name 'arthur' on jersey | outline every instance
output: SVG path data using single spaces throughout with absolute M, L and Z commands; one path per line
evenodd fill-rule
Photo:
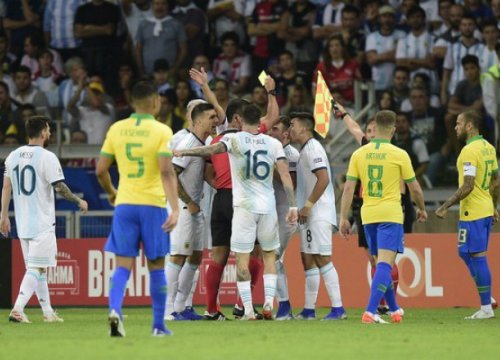
M 253 213 L 260 214 L 269 214 L 276 211 L 273 183 L 273 172 L 275 163 L 280 159 L 286 160 L 282 144 L 277 140 L 269 136 L 262 134 L 254 134 L 243 131 L 242 132 L 226 134 L 220 141 L 226 146 L 229 156 L 233 186 L 233 206 L 237 207 L 241 207 Z
M 19 238 L 24 239 L 32 239 L 46 232 L 55 230 L 55 202 L 53 185 L 60 181 L 64 181 L 64 175 L 59 161 L 55 154 L 39 146 L 26 145 L 19 148 L 10 153 L 5 162 L 5 175 L 11 179 L 12 185 L 17 231 Z

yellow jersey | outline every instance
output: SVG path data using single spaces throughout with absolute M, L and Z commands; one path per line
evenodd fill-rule
M 169 145 L 173 132 L 168 126 L 157 121 L 152 115 L 144 114 L 133 114 L 128 118 L 117 122 L 110 127 L 101 150 L 101 155 L 114 158 L 117 164 L 119 173 L 119 184 L 115 204 L 149 205 L 161 207 L 166 207 L 166 199 L 161 180 L 158 160 L 159 156 L 173 157 Z
M 374 139 L 367 144 L 355 151 L 352 155 L 350 161 L 346 179 L 356 181 L 361 179 L 362 189 L 363 205 L 361 211 L 362 223 L 366 224 L 386 222 L 397 223 L 403 224 L 403 214 L 401 202 L 400 181 L 402 178 L 407 183 L 415 181 L 415 175 L 409 155 L 403 150 L 393 145 L 388 140 Z
M 493 216 L 494 210 L 492 198 L 489 189 L 492 173 L 498 172 L 498 166 L 495 148 L 480 136 L 475 136 L 467 141 L 466 145 L 461 151 L 456 164 L 459 176 L 458 180 L 460 188 L 464 182 L 464 176 L 475 176 L 473 191 L 464 199 L 460 201 L 460 221 L 471 221 L 487 217 Z

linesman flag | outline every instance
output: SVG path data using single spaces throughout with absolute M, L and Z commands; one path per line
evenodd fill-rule
M 317 80 L 315 100 L 314 108 L 315 130 L 323 138 L 325 138 L 329 131 L 330 123 L 331 109 L 331 105 L 333 98 L 325 81 L 320 70 L 317 75 Z

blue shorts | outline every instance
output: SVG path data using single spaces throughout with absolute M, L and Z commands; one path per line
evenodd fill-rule
M 404 249 L 404 232 L 402 224 L 396 223 L 385 222 L 383 223 L 376 223 L 364 225 L 365 235 L 371 255 L 378 255 L 378 249 L 390 250 L 399 253 L 403 253 Z
M 161 227 L 168 215 L 167 210 L 156 206 L 138 205 L 123 205 L 116 206 L 112 223 L 112 229 L 105 246 L 105 251 L 111 252 L 118 256 L 129 257 L 135 257 L 139 255 L 140 244 L 142 241 L 145 257 L 150 260 L 154 260 L 167 255 L 170 250 L 170 241 L 169 234 L 165 233 Z
M 488 247 L 489 237 L 493 221 L 493 217 L 487 217 L 472 221 L 458 221 L 458 251 L 461 253 L 477 253 L 486 251 Z

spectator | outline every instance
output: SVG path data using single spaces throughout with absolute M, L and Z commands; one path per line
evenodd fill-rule
M 35 107 L 37 114 L 48 114 L 49 103 L 46 96 L 43 92 L 32 86 L 31 73 L 30 69 L 22 65 L 16 70 L 14 78 L 15 88 L 15 93 L 11 98 L 21 104 L 31 104 Z
M 361 24 L 360 19 L 361 11 L 355 6 L 347 4 L 343 8 L 341 12 L 341 20 L 342 28 L 341 33 L 346 45 L 347 55 L 349 58 L 356 59 L 358 63 L 361 67 L 361 71 L 365 79 L 371 77 L 371 71 L 369 67 L 363 65 L 365 62 L 365 53 L 366 37 L 364 33 L 361 29 Z
M 131 93 L 132 85 L 135 81 L 135 75 L 132 64 L 128 62 L 124 61 L 120 65 L 118 69 L 118 75 L 120 87 L 120 91 L 118 95 L 114 100 L 114 105 L 117 119 L 123 119 L 128 118 L 133 111 L 131 104 Z
M 314 5 L 309 0 L 298 0 L 292 3 L 288 9 L 283 15 L 281 19 L 281 27 L 278 32 L 278 37 L 286 42 L 285 49 L 291 52 L 296 60 L 297 66 L 307 74 L 311 74 L 317 62 L 318 54 L 317 44 L 312 37 L 312 28 L 316 14 Z
M 53 68 L 53 55 L 52 51 L 45 49 L 38 53 L 39 70 L 35 75 L 34 85 L 46 95 L 49 105 L 51 118 L 58 118 L 59 100 L 59 89 L 58 85 L 60 74 Z
M 181 66 L 184 69 L 189 68 L 197 55 L 203 54 L 205 46 L 205 30 L 207 26 L 204 12 L 197 7 L 191 0 L 176 0 L 177 6 L 173 9 L 172 13 L 175 19 L 176 19 L 183 24 L 187 40 L 187 54 Z
M 438 1 L 436 0 L 419 0 L 418 5 L 425 11 L 426 15 L 427 22 L 428 28 L 432 29 L 433 30 L 437 29 L 441 24 L 441 20 L 439 16 L 439 10 Z
M 430 103 L 431 107 L 437 108 L 441 108 L 441 102 L 439 96 L 435 95 L 436 94 L 431 94 L 431 83 L 430 79 L 428 75 L 424 73 L 416 73 L 411 83 L 411 87 L 421 87 L 425 88 L 430 98 Z M 409 98 L 405 98 L 401 104 L 400 109 L 403 112 L 408 112 L 412 111 L 412 107 Z
M 249 36 L 255 37 L 255 42 L 252 53 L 252 69 L 253 73 L 258 75 L 261 71 L 267 69 L 269 62 L 274 60 L 277 56 L 284 48 L 284 42 L 277 35 L 280 29 L 281 25 L 280 19 L 283 15 L 286 9 L 286 4 L 284 0 L 263 0 L 257 4 L 249 21 L 247 30 Z
M 448 138 L 447 141 L 447 151 L 458 155 L 459 146 L 455 134 L 455 129 L 456 119 L 459 114 L 468 110 L 474 109 L 480 113 L 483 110 L 482 91 L 480 83 L 480 70 L 478 57 L 474 55 L 467 55 L 462 58 L 461 63 L 465 77 L 465 79 L 459 82 L 456 87 L 455 91 L 452 95 L 448 104 L 445 120 Z M 494 134 L 494 128 L 489 132 Z
M 117 76 L 116 71 L 119 47 L 116 40 L 116 32 L 120 17 L 119 7 L 107 1 L 101 0 L 92 0 L 77 9 L 74 22 L 74 35 L 82 41 L 81 50 L 87 70 L 92 74 L 99 74 L 103 77 L 105 85 L 109 91 L 114 95 L 117 91 Z
M 62 61 L 66 62 L 69 58 L 80 55 L 79 48 L 81 45 L 81 40 L 76 37 L 74 31 L 74 22 L 77 9 L 86 2 L 83 0 L 48 0 L 45 10 L 43 21 L 43 29 L 45 36 L 45 41 L 50 47 L 58 52 L 62 56 Z
M 497 56 L 497 64 L 490 67 L 487 72 L 483 73 L 481 78 L 481 82 L 484 105 L 487 113 L 491 120 L 495 125 L 495 144 L 498 144 L 500 123 L 500 43 L 497 43 L 495 48 Z
M 161 105 L 159 113 L 157 120 L 167 125 L 172 129 L 173 133 L 175 133 L 184 128 L 184 119 L 176 114 L 174 110 L 176 105 L 177 101 L 174 89 L 168 89 L 167 91 L 160 93 L 160 97 Z
M 10 49 L 16 56 L 20 57 L 22 55 L 24 38 L 31 33 L 36 33 L 40 31 L 40 22 L 42 13 L 43 1 L 41 0 L 4 0 L 6 11 L 5 17 L 3 20 L 3 28 L 9 32 Z
M 25 128 L 25 123 L 28 118 L 37 114 L 35 107 L 31 104 L 21 104 L 16 110 L 13 117 L 14 121 L 9 127 L 6 132 L 6 135 L 12 135 L 16 136 L 21 144 L 27 144 L 28 140 Z
M 286 102 L 288 97 L 289 91 L 293 86 L 297 85 L 301 85 L 305 86 L 308 82 L 306 73 L 301 70 L 297 70 L 293 55 L 290 51 L 286 50 L 279 55 L 278 62 L 279 75 L 277 75 L 275 80 L 278 104 L 282 107 Z
M 483 61 L 480 61 L 481 67 L 485 72 L 487 69 L 496 64 L 497 60 L 495 48 L 496 44 L 499 42 L 500 36 L 500 31 L 494 18 L 490 18 L 483 21 L 481 25 L 481 31 L 483 40 L 485 44 L 483 53 L 477 57 Z
M 428 166 L 429 156 L 426 146 L 422 140 L 410 130 L 411 122 L 405 113 L 398 113 L 396 121 L 396 130 L 392 142 L 396 146 L 406 151 L 410 157 L 417 181 L 422 185 L 425 183 L 423 177 Z M 405 191 L 402 196 L 402 200 L 404 211 L 404 220 L 403 224 L 405 233 L 413 233 L 413 225 L 415 218 L 415 213 L 408 187 L 405 183 Z
M 120 3 L 123 17 L 125 21 L 130 39 L 134 49 L 136 45 L 136 36 L 139 25 L 142 21 L 147 19 L 153 17 L 153 14 L 150 0 L 121 0 Z
M 183 128 L 187 128 L 189 125 L 187 118 L 187 105 L 194 97 L 192 90 L 188 81 L 186 80 L 179 80 L 175 87 L 176 101 L 176 105 L 173 112 L 183 120 Z
M 410 100 L 413 110 L 407 114 L 412 124 L 412 130 L 421 137 L 425 144 L 430 155 L 429 165 L 426 174 L 431 184 L 435 185 L 449 155 L 443 147 L 446 141 L 446 129 L 444 123 L 444 115 L 441 110 L 430 106 L 429 94 L 424 87 L 412 87 L 410 91 Z
M 411 8 L 419 5 L 419 0 L 403 0 L 400 5 L 398 9 L 399 13 L 399 20 L 397 26 L 398 29 L 403 31 L 408 32 L 410 31 L 410 27 L 408 24 L 408 13 Z M 393 7 L 397 7 L 397 4 L 392 4 Z
M 5 135 L 2 140 L 2 145 L 11 146 L 20 145 L 20 141 L 17 135 L 11 134 L 7 135 Z
M 394 108 L 394 102 L 393 97 L 391 92 L 387 90 L 388 91 L 383 91 L 380 95 L 378 99 L 378 109 L 379 111 L 384 110 L 393 110 Z
M 0 71 L 5 74 L 10 74 L 12 70 L 13 65 L 16 61 L 17 57 L 9 51 L 9 45 L 7 35 L 4 31 L 0 31 Z
M 400 66 L 406 66 L 410 71 L 411 78 L 418 72 L 423 72 L 428 74 L 431 78 L 433 91 L 438 91 L 437 75 L 435 71 L 435 63 L 431 51 L 431 46 L 433 42 L 433 36 L 426 30 L 425 23 L 426 14 L 421 7 L 415 6 L 408 11 L 408 23 L 411 29 L 410 33 L 405 37 L 398 41 L 396 53 L 396 64 Z
M 435 30 L 433 34 L 437 38 L 447 32 L 451 27 L 451 10 L 453 3 L 454 5 L 454 0 L 438 0 L 439 15 L 442 21 L 440 26 Z
M 496 18 L 498 27 L 500 28 L 500 0 L 491 0 L 491 8 L 493 13 L 493 17 Z
M 199 55 L 194 58 L 193 65 L 191 66 L 197 70 L 201 70 L 202 67 L 207 74 L 208 82 L 214 81 L 215 76 L 211 69 L 210 59 L 205 55 Z M 204 98 L 204 95 L 201 86 L 197 83 L 194 80 L 190 79 L 190 85 L 194 92 L 196 97 L 200 98 Z
M 37 34 L 31 34 L 25 37 L 24 44 L 24 55 L 21 60 L 21 65 L 28 67 L 31 71 L 33 81 L 35 78 L 37 73 L 40 71 L 39 66 L 38 57 L 39 59 L 39 52 L 44 49 L 43 39 Z M 64 72 L 63 71 L 62 61 L 60 56 L 55 50 L 50 50 L 53 59 L 52 66 L 58 76 L 62 76 Z
M 335 35 L 330 37 L 326 44 L 323 56 L 323 60 L 319 63 L 314 74 L 313 85 L 313 96 L 316 88 L 316 79 L 317 73 L 319 70 L 322 74 L 331 91 L 341 95 L 344 100 L 349 104 L 354 101 L 354 81 L 362 79 L 358 64 L 355 60 L 347 58 L 346 49 L 345 44 L 341 35 Z
M 306 87 L 303 85 L 296 85 L 288 92 L 288 96 L 287 100 L 286 105 L 283 109 L 282 113 L 288 115 L 294 112 L 312 112 L 312 102 L 309 94 Z
M 222 79 L 215 79 L 214 82 L 214 93 L 216 97 L 217 101 L 224 111 L 227 109 L 227 106 L 230 100 L 231 100 L 229 92 L 229 85 L 226 80 Z
M 80 167 L 95 168 L 97 163 L 96 158 L 84 157 L 86 158 L 77 158 L 69 159 L 64 166 L 69 167 Z M 81 130 L 76 130 L 71 133 L 70 138 L 70 144 L 77 145 L 88 144 L 88 136 L 86 132 Z
M 70 126 L 70 131 L 83 130 L 88 136 L 88 144 L 102 144 L 108 129 L 115 119 L 113 106 L 105 101 L 105 91 L 103 85 L 97 81 L 93 81 L 88 84 L 85 98 L 80 105 L 77 105 L 84 88 L 80 85 L 77 89 L 77 91 L 68 104 L 68 110 L 73 116 Z
M 262 117 L 267 113 L 268 98 L 268 95 L 266 90 L 263 86 L 259 85 L 255 85 L 252 91 L 251 98 L 251 102 L 259 108 Z
M 379 8 L 378 16 L 379 30 L 368 35 L 366 42 L 366 56 L 367 64 L 372 67 L 372 78 L 374 82 L 375 89 L 378 93 L 390 87 L 395 67 L 395 51 L 398 40 L 405 36 L 404 32 L 395 29 L 395 22 L 396 18 L 395 11 L 392 7 L 386 5 Z
M 61 82 L 59 86 L 59 103 L 63 111 L 63 123 L 65 127 L 68 127 L 72 119 L 71 114 L 66 110 L 71 99 L 77 91 L 79 84 L 83 84 L 88 81 L 86 69 L 82 59 L 77 57 L 74 57 L 67 60 L 65 64 L 65 71 L 69 78 Z M 81 103 L 85 94 L 83 91 L 77 105 Z
M 392 86 L 389 90 L 392 92 L 394 104 L 394 109 L 397 111 L 401 109 L 401 106 L 404 100 L 409 98 L 409 94 L 410 74 L 409 70 L 405 67 L 400 66 L 396 66 L 393 73 L 392 82 Z
M 481 1 L 479 0 L 464 0 L 464 4 L 466 13 L 470 16 L 471 16 L 479 22 L 480 22 L 484 19 L 492 17 L 493 15 L 492 9 Z
M 246 38 L 245 18 L 250 16 L 252 14 L 255 4 L 253 4 L 253 9 L 250 5 L 251 1 L 239 0 L 228 1 L 226 0 L 209 0 L 207 15 L 210 22 L 214 24 L 214 34 L 213 45 L 218 46 L 222 45 L 222 35 L 228 32 L 235 32 L 238 36 L 242 43 L 244 43 Z
M 238 35 L 234 32 L 230 32 L 223 35 L 221 39 L 222 43 L 222 53 L 214 59 L 213 70 L 215 77 L 225 79 L 230 85 L 231 93 L 240 96 L 244 94 L 247 89 L 251 73 L 251 65 L 250 56 L 239 49 L 239 40 Z
M 8 128 L 13 121 L 13 117 L 15 109 L 16 108 L 12 101 L 11 102 L 9 87 L 4 81 L 0 81 L 0 135 L 5 134 Z
M 168 0 L 153 0 L 152 5 L 153 17 L 148 18 L 140 23 L 137 33 L 136 44 L 136 58 L 141 74 L 151 75 L 153 72 L 153 65 L 156 60 L 162 58 L 166 58 L 170 66 L 170 77 L 177 73 L 184 61 L 187 54 L 187 37 L 182 24 L 177 20 L 169 16 Z
M 443 61 L 446 55 L 447 50 L 449 46 L 454 43 L 459 39 L 460 35 L 460 24 L 461 20 L 465 13 L 463 6 L 459 4 L 455 4 L 450 7 L 449 26 L 447 30 L 438 37 L 433 45 L 432 52 L 434 57 L 438 60 Z
M 169 81 L 169 69 L 170 69 L 168 61 L 162 58 L 158 59 L 154 62 L 153 71 L 153 80 L 158 89 L 159 94 L 173 87 L 172 86 Z
M 341 10 L 345 5 L 343 1 L 331 0 L 328 4 L 323 6 L 317 11 L 316 16 L 315 22 L 313 28 L 313 38 L 320 40 L 325 40 L 329 38 L 332 34 L 338 32 L 342 30 L 341 23 Z

